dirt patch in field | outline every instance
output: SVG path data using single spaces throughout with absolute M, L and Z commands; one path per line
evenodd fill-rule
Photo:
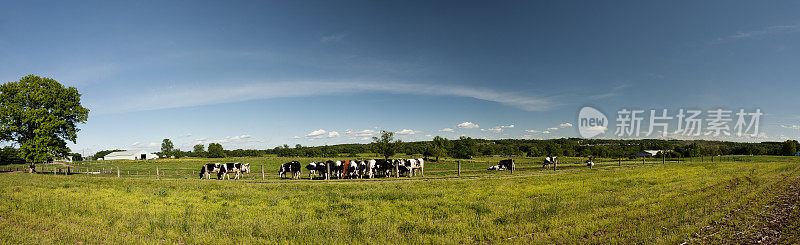
M 756 207 L 755 211 L 742 208 L 731 211 L 721 219 L 709 225 L 702 228 L 690 239 L 682 244 L 694 243 L 749 244 L 795 244 L 800 241 L 800 232 L 798 228 L 800 220 L 800 175 L 782 180 L 782 188 L 774 198 L 761 207 Z M 741 215 L 754 215 L 753 221 L 744 222 L 736 218 Z

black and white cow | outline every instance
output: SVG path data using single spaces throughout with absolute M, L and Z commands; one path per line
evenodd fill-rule
M 547 165 L 553 164 L 555 166 L 557 165 L 558 161 L 557 157 L 546 157 L 543 163 L 543 168 L 549 166 Z
M 346 166 L 346 173 L 344 174 L 348 175 L 346 176 L 352 179 L 357 177 L 360 178 L 359 165 L 358 161 L 354 160 L 350 160 L 346 163 L 348 163 L 348 166 Z
M 363 160 L 357 162 L 358 166 L 358 174 L 359 178 L 364 178 L 364 176 L 368 176 L 367 168 L 368 162 Z
M 411 167 L 412 167 L 412 176 L 414 175 L 418 175 L 422 177 L 424 177 L 424 160 L 421 158 L 417 158 L 419 159 L 413 159 Z
M 226 179 L 224 178 L 230 179 L 229 173 L 235 173 L 235 178 L 233 179 L 239 179 L 241 172 L 242 168 L 242 164 L 240 163 L 226 163 L 220 165 L 220 169 L 218 173 L 217 172 L 218 179 Z
M 407 159 L 396 159 L 397 169 L 398 172 L 399 170 L 398 176 L 401 174 L 406 174 L 407 177 L 411 177 L 411 169 L 412 171 L 411 164 L 411 159 L 405 160 Z
M 327 179 L 329 175 L 328 166 L 328 164 L 329 163 L 320 161 L 321 162 L 316 162 L 316 170 L 315 172 L 323 179 Z
M 250 163 L 245 163 L 240 165 L 240 169 L 239 169 L 242 175 L 243 178 L 244 176 L 244 174 L 249 174 L 250 172 Z
M 515 169 L 515 164 L 513 160 L 514 159 L 504 159 L 506 160 L 502 160 L 498 163 L 499 164 L 488 168 L 487 170 L 497 170 L 501 171 L 506 170 Z
M 205 177 L 206 179 L 210 179 L 211 173 L 218 173 L 220 169 L 220 163 L 214 163 L 212 164 L 206 164 L 201 167 L 200 172 L 200 177 L 201 179 Z
M 376 160 L 372 159 L 369 160 L 364 162 L 366 162 L 365 166 L 367 167 L 364 170 L 370 179 L 375 177 L 375 171 L 377 170 L 376 165 Z
M 392 170 L 393 171 L 394 169 L 393 160 L 383 159 L 378 159 L 376 162 L 376 175 L 382 176 L 385 177 L 389 177 Z
M 315 174 L 316 174 L 317 163 L 313 161 L 311 161 L 306 167 L 306 168 L 309 172 L 309 179 L 313 179 Z
M 281 178 L 285 177 L 286 173 L 291 173 L 292 175 L 291 179 L 298 179 L 300 178 L 301 170 L 301 166 L 300 162 L 296 161 L 292 161 L 287 163 L 282 164 L 280 170 L 279 174 Z

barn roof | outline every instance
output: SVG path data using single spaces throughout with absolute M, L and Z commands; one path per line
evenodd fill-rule
M 125 150 L 127 151 L 122 151 L 109 153 L 106 157 L 129 156 L 135 156 L 143 154 L 149 154 L 149 153 L 143 150 Z

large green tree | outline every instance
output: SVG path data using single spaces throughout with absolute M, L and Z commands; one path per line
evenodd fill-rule
M 172 156 L 175 156 L 174 148 L 174 144 L 172 143 L 170 139 L 163 139 L 161 146 L 161 154 L 166 158 L 168 158 Z
M 781 148 L 781 155 L 788 156 L 794 156 L 798 151 L 798 147 L 800 147 L 800 145 L 798 141 L 792 140 L 788 140 L 784 142 L 783 141 Z
M 373 137 L 373 143 L 377 153 L 381 154 L 386 159 L 396 154 L 397 150 L 398 150 L 402 143 L 400 140 L 394 140 L 394 133 L 383 130 L 380 132 L 380 136 Z
M 205 146 L 202 144 L 198 144 L 194 146 L 193 151 L 195 155 L 195 156 L 200 157 L 204 157 L 206 152 L 205 151 Z
M 225 153 L 221 144 L 217 143 L 210 143 L 208 147 L 207 156 L 207 157 L 212 158 L 223 158 L 225 157 Z
M 77 124 L 85 123 L 88 118 L 89 109 L 83 107 L 80 102 L 81 95 L 75 87 L 66 87 L 55 80 L 50 78 L 28 75 L 15 82 L 10 82 L 0 85 L 0 141 L 9 141 L 19 144 L 19 154 L 22 159 L 32 164 L 44 162 L 49 159 L 67 156 L 70 150 L 66 145 L 68 141 L 76 143 L 78 129 Z

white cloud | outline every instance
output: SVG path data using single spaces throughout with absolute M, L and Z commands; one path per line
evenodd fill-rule
M 421 131 L 416 131 L 409 129 L 404 129 L 402 130 L 397 132 L 396 134 L 401 135 L 413 135 L 417 133 L 421 133 Z
M 547 128 L 547 130 L 552 131 L 558 130 L 560 128 L 554 127 L 550 127 L 552 128 Z
M 537 133 L 541 132 L 537 130 L 528 129 L 530 130 L 525 130 L 525 132 L 532 133 Z
M 243 135 L 239 136 L 227 137 L 227 139 L 232 140 L 237 140 L 251 138 L 251 136 L 249 135 Z
M 459 128 L 479 128 L 479 125 L 471 122 L 463 122 L 459 124 L 456 126 Z
M 749 39 L 767 35 L 786 33 L 792 33 L 800 31 L 800 25 L 795 24 L 793 25 L 778 25 L 765 27 L 757 30 L 744 31 L 740 31 L 735 34 L 727 36 L 728 37 L 719 38 L 710 44 L 720 44 L 735 41 Z
M 451 128 L 445 128 L 438 131 L 442 132 L 453 132 L 455 131 Z
M 376 131 L 367 129 L 368 130 L 365 130 L 359 131 L 355 133 L 355 136 L 360 137 L 368 137 L 374 135 Z
M 326 43 L 338 42 L 342 42 L 346 36 L 347 35 L 341 34 L 330 34 L 332 35 L 323 36 L 320 40 L 321 42 Z
M 540 133 L 545 134 L 549 134 L 552 132 L 550 131 L 549 131 L 545 130 L 547 131 L 543 131 Z
M 112 103 L 113 107 L 98 106 L 97 110 L 108 112 L 136 111 L 197 106 L 275 98 L 288 98 L 332 94 L 338 94 L 372 92 L 386 92 L 402 94 L 427 95 L 437 95 L 465 97 L 500 103 L 529 111 L 543 111 L 551 108 L 555 103 L 538 95 L 530 93 L 496 91 L 489 88 L 470 87 L 448 84 L 419 84 L 404 82 L 400 82 L 304 81 L 278 82 L 261 82 L 236 85 L 236 81 L 220 81 L 218 85 L 198 87 L 194 85 L 184 85 L 188 87 L 171 87 L 153 88 L 155 92 L 144 96 L 125 98 L 126 103 Z
M 289 139 L 291 139 L 296 140 L 302 138 L 299 136 L 294 136 Z
M 485 129 L 481 129 L 481 131 L 488 131 L 498 133 L 502 132 L 503 129 L 500 127 L 492 127 L 494 128 Z
M 325 130 L 321 129 L 313 131 L 305 136 L 308 138 L 323 138 L 326 133 L 327 133 Z
M 783 128 L 790 129 L 800 129 L 800 125 L 779 125 Z
M 352 134 L 354 131 L 350 129 L 347 129 L 345 132 L 345 134 Z
M 186 133 L 188 134 L 179 135 L 178 137 L 181 138 L 190 137 L 193 135 L 190 133 Z
M 137 146 L 141 144 L 141 142 L 135 142 L 130 145 L 132 146 Z
M 432 138 L 430 137 L 434 137 L 430 134 L 426 134 L 425 137 Z
M 161 145 L 157 142 L 150 142 L 148 145 L 148 147 L 156 147 Z
M 501 126 L 499 127 L 502 128 L 513 128 L 516 126 L 512 124 L 511 125 Z
M 336 137 L 341 135 L 336 131 L 332 131 L 328 133 L 328 138 L 331 138 Z
M 570 123 L 562 123 L 558 126 L 561 128 L 565 128 L 574 126 Z

